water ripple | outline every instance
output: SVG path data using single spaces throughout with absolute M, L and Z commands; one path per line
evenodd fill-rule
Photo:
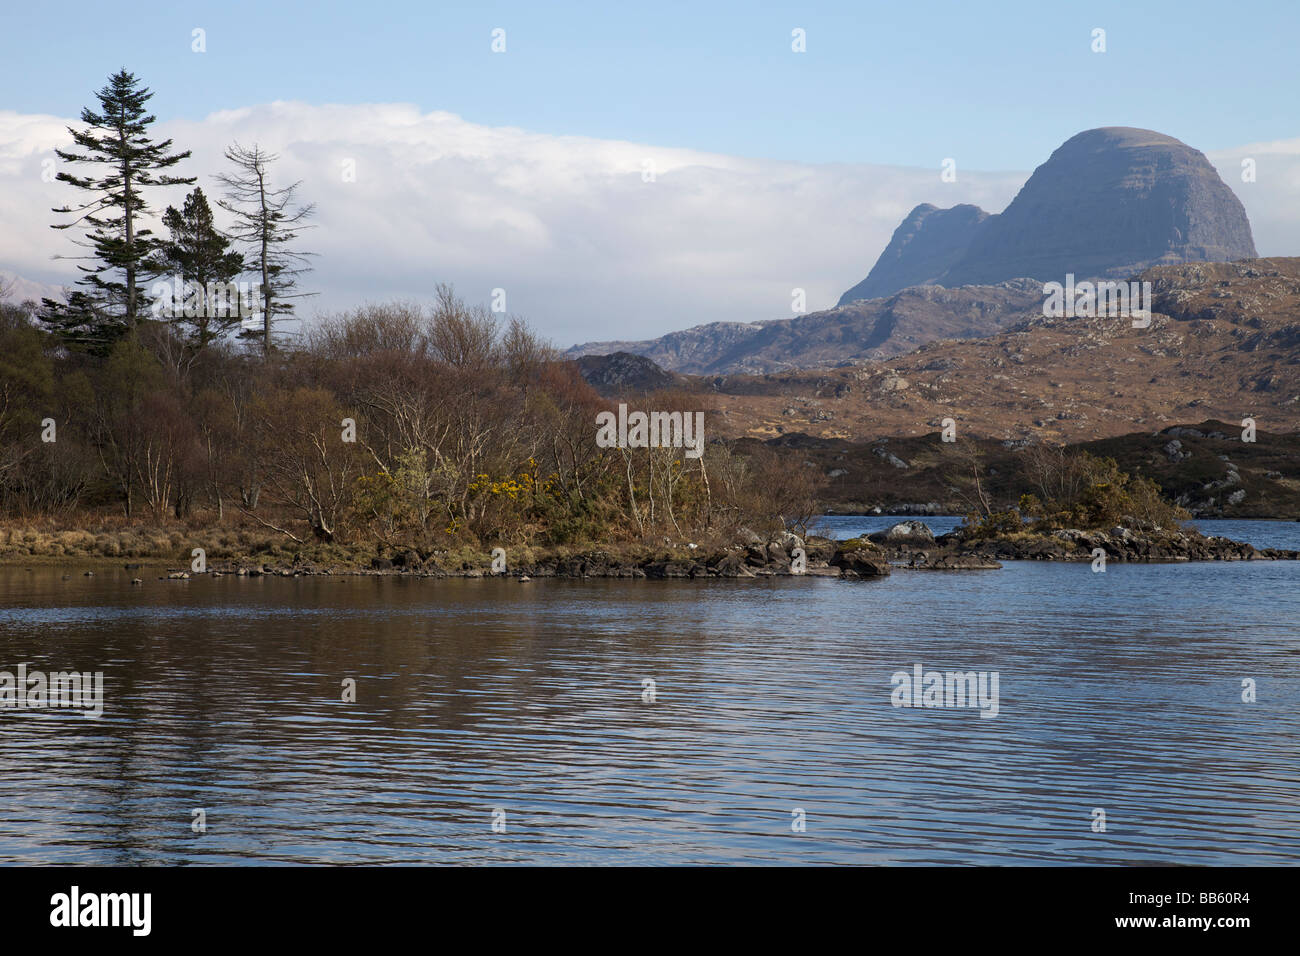
M 98 721 L 67 712 L 0 709 L 0 860 L 12 863 L 525 863 L 1293 864 L 1300 860 L 1300 683 L 1293 664 L 1300 649 L 1300 565 L 1289 563 L 1114 566 L 1097 576 L 1085 565 L 1011 563 L 1001 572 L 944 575 L 901 571 L 883 582 L 784 579 L 726 582 L 584 581 L 402 581 L 390 579 L 197 579 L 132 588 L 122 574 L 63 582 L 57 573 L 0 571 L 0 669 L 103 670 L 107 701 Z M 890 677 L 919 663 L 928 669 L 999 672 L 999 716 L 981 720 L 976 709 L 893 708 Z M 1242 702 L 1242 679 L 1256 681 L 1257 701 Z M 206 833 L 190 829 L 196 808 L 206 811 Z M 344 680 L 356 680 L 356 702 L 341 699 Z M 1094 810 L 1105 810 L 1106 832 L 1093 832 Z M 654 702 L 642 701 L 644 679 L 654 680 Z

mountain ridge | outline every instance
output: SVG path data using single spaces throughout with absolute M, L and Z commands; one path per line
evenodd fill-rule
M 933 285 L 907 288 L 892 296 L 858 302 L 791 318 L 747 323 L 711 323 L 665 334 L 653 340 L 586 343 L 572 347 L 564 354 L 569 358 L 625 352 L 643 355 L 665 369 L 688 374 L 759 374 L 798 368 L 834 366 L 879 359 L 906 353 L 926 342 L 945 337 L 974 338 L 992 334 L 1042 306 L 1042 288 L 1031 279 L 1014 279 L 992 286 L 974 286 L 950 289 Z

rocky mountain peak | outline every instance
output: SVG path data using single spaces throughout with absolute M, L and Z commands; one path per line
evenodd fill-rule
M 989 218 L 989 214 L 975 205 L 961 204 L 944 210 L 926 202 L 914 208 L 895 231 L 889 244 L 867 277 L 843 295 L 838 304 L 842 306 L 857 300 L 885 297 L 911 286 L 933 284 L 960 260 L 973 240 L 979 226 Z
M 989 216 L 971 205 L 942 210 L 925 204 L 909 213 L 867 278 L 845 294 L 843 302 L 865 295 L 883 296 L 919 282 L 949 286 L 998 283 L 1016 277 L 1062 282 L 1068 272 L 1079 278 L 1125 278 L 1151 266 L 1200 261 L 1229 261 L 1256 256 L 1250 225 L 1241 203 L 1201 152 L 1163 133 L 1130 127 L 1107 127 L 1081 132 L 1060 145 L 1035 172 L 1003 213 Z

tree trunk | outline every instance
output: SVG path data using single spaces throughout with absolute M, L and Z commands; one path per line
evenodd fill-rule
M 136 310 L 136 271 L 134 257 L 134 230 L 131 179 L 131 172 L 128 160 L 124 157 L 122 161 L 123 193 L 123 213 L 127 259 L 125 266 L 127 293 L 126 314 L 128 327 L 134 327 L 137 321 Z M 124 125 L 119 125 L 118 131 L 124 141 L 127 137 Z M 121 118 L 121 123 L 125 124 L 125 114 Z
M 270 230 L 269 213 L 266 203 L 266 189 L 264 175 L 259 165 L 258 174 L 262 216 L 261 220 L 262 226 L 260 261 L 262 277 L 264 327 L 263 332 L 263 342 L 264 358 L 269 359 L 272 341 L 272 292 L 269 273 L 269 250 Z

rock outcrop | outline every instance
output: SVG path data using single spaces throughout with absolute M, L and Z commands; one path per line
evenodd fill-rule
M 1207 536 L 1190 529 L 1136 530 L 1125 527 L 1116 527 L 1109 530 L 1062 529 L 1048 534 L 1024 534 L 966 542 L 957 534 L 950 541 L 963 552 L 1003 560 L 1087 561 L 1096 559 L 1098 550 L 1110 561 L 1129 562 L 1231 561 L 1250 560 L 1300 560 L 1300 552 L 1286 549 L 1257 549 L 1252 545 L 1217 536 Z
M 882 577 L 890 574 L 891 568 L 888 558 L 882 549 L 866 539 L 854 538 L 840 543 L 829 562 L 831 567 L 839 568 L 841 576 L 848 579 Z
M 677 377 L 666 371 L 650 358 L 625 351 L 610 354 L 581 356 L 577 361 L 580 372 L 585 380 L 600 394 L 614 393 L 623 395 L 669 388 L 679 383 Z
M 884 531 L 875 533 L 868 536 L 873 543 L 887 545 L 929 546 L 934 544 L 935 538 L 928 526 L 919 521 L 910 520 L 897 523 Z

